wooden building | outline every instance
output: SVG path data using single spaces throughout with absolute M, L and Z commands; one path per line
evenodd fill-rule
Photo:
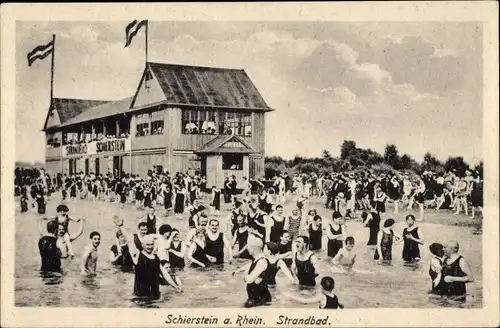
M 255 178 L 264 176 L 265 136 L 265 114 L 273 110 L 266 103 L 244 70 L 213 68 L 152 63 L 147 63 L 135 94 L 131 97 L 117 101 L 101 101 L 54 98 L 50 107 L 44 127 L 47 141 L 46 164 L 48 172 L 71 174 L 77 172 L 104 174 L 115 171 L 145 176 L 148 170 L 155 166 L 172 173 L 198 170 L 207 177 L 207 186 L 222 186 L 225 177 L 235 175 L 239 184 L 243 177 Z

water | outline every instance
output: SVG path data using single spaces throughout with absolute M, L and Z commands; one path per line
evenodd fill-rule
M 15 306 L 94 307 L 100 308 L 149 307 L 192 308 L 197 307 L 241 307 L 246 299 L 245 285 L 242 272 L 233 278 L 230 273 L 245 262 L 236 259 L 232 264 L 225 264 L 225 269 L 189 269 L 179 274 L 184 286 L 184 293 L 178 293 L 169 287 L 161 286 L 161 299 L 154 301 L 138 301 L 133 298 L 133 274 L 119 272 L 109 262 L 109 250 L 115 241 L 115 227 L 111 219 L 115 213 L 123 218 L 126 227 L 132 231 L 143 212 L 134 208 L 130 204 L 122 205 L 78 200 L 74 202 L 67 201 L 72 216 L 86 218 L 84 234 L 73 243 L 76 256 L 73 260 L 63 260 L 64 274 L 43 276 L 39 273 L 40 261 L 38 249 L 38 214 L 31 212 L 22 214 L 16 211 L 15 296 Z M 394 245 L 392 265 L 376 265 L 373 261 L 373 250 L 365 248 L 369 230 L 361 226 L 360 221 L 347 222 L 347 232 L 356 239 L 357 260 L 355 266 L 358 272 L 353 274 L 331 273 L 324 253 L 319 254 L 320 260 L 319 268 L 322 275 L 332 275 L 336 281 L 336 293 L 346 308 L 415 308 L 456 307 L 477 308 L 482 307 L 482 272 L 481 235 L 473 235 L 473 228 L 441 224 L 421 223 L 421 228 L 428 245 L 432 242 L 446 242 L 451 239 L 459 241 L 462 254 L 469 262 L 474 274 L 475 282 L 467 285 L 468 296 L 465 304 L 457 304 L 429 294 L 430 280 L 428 276 L 429 258 L 427 246 L 421 247 L 422 259 L 418 265 L 407 266 L 400 260 L 402 244 Z M 92 278 L 79 276 L 79 255 L 88 241 L 89 233 L 94 230 L 102 234 L 98 264 L 98 275 Z M 273 307 L 317 307 L 317 305 L 303 305 L 294 303 L 280 296 L 285 291 L 309 297 L 316 291 L 308 289 L 301 290 L 287 281 L 282 273 L 278 273 L 277 286 L 273 291 Z M 186 216 L 176 217 L 161 218 L 181 231 L 181 237 L 185 236 L 188 225 Z M 433 219 L 456 220 L 451 213 L 429 211 L 428 222 Z M 61 197 L 57 193 L 47 206 L 47 214 L 53 215 Z M 404 226 L 404 214 L 390 215 L 397 220 L 395 231 L 401 232 Z M 323 217 L 332 214 L 321 206 L 321 200 L 316 200 L 312 204 Z M 224 221 L 230 212 L 222 210 L 220 218 Z M 77 223 L 70 223 L 70 232 L 77 230 Z M 285 205 L 285 213 L 290 214 L 292 205 Z

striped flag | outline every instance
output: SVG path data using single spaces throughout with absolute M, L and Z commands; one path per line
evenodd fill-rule
M 53 52 L 54 48 L 54 41 L 52 41 L 47 44 L 38 46 L 31 51 L 27 56 L 28 61 L 28 65 L 31 66 L 34 61 L 38 59 L 43 59 L 45 58 Z
M 125 30 L 126 34 L 126 40 L 125 47 L 128 47 L 131 43 L 133 38 L 139 31 L 143 26 L 147 26 L 148 22 L 148 20 L 143 20 L 139 22 L 136 19 L 129 24 L 127 25 Z

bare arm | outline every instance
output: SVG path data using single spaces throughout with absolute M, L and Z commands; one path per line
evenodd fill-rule
M 248 273 L 245 274 L 245 278 L 244 279 L 246 283 L 254 283 L 258 278 L 259 280 L 259 275 L 266 270 L 267 266 L 267 264 L 263 262 L 265 261 L 259 260 L 257 264 L 250 274 Z
M 83 253 L 82 253 L 80 269 L 81 269 L 81 274 L 87 274 L 87 270 L 86 265 L 87 260 L 90 255 L 90 247 L 85 247 Z
M 284 262 L 280 259 L 278 261 L 278 266 L 281 270 L 287 277 L 293 283 L 297 282 L 297 279 L 288 268 Z
M 193 255 L 196 250 L 197 245 L 196 244 L 195 242 L 192 242 L 189 249 L 187 257 L 192 263 L 195 263 L 202 267 L 205 267 L 205 265 L 199 261 L 195 259 L 194 259 Z
M 243 266 L 239 268 L 232 273 L 234 275 L 240 272 L 241 272 L 245 271 L 249 269 L 252 263 L 252 261 L 251 261 L 247 263 Z
M 70 241 L 73 241 L 80 237 L 82 235 L 84 228 L 84 219 L 81 219 L 79 229 L 77 232 L 74 236 L 70 235 Z
M 228 255 L 229 259 L 231 259 L 233 258 L 233 254 L 232 247 L 230 247 L 230 244 L 226 236 L 226 235 L 223 234 L 223 239 L 224 247 L 225 245 L 227 252 L 228 250 Z

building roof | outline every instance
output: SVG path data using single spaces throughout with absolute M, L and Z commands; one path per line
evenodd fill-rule
M 132 107 L 135 96 L 115 101 L 53 98 L 53 106 L 57 109 L 62 127 L 94 120 L 119 114 L 132 112 L 159 105 L 167 105 L 185 107 L 199 107 L 207 109 L 225 108 L 230 109 L 272 111 L 273 109 L 268 106 L 244 70 L 168 64 L 148 62 L 144 74 L 146 74 L 149 68 L 158 81 L 165 96 L 166 100 L 147 105 Z
M 250 154 L 257 152 L 244 140 L 238 136 L 234 135 L 220 135 L 206 143 L 194 152 L 200 154 L 214 154 L 229 153 Z M 229 142 L 241 143 L 242 147 L 223 147 Z
M 78 115 L 67 121 L 60 126 L 66 126 L 93 120 L 98 118 L 102 118 L 116 115 L 127 112 L 130 109 L 133 97 L 130 97 L 116 101 L 109 102 L 92 107 L 84 111 Z
M 168 64 L 156 63 L 149 62 L 148 66 L 157 79 L 167 99 L 166 103 L 173 104 L 179 104 L 210 107 L 220 107 L 248 109 L 272 110 L 266 103 L 244 70 Z
M 88 109 L 92 107 L 104 104 L 110 101 L 96 100 L 77 99 L 61 98 L 53 98 L 52 102 L 52 106 L 56 109 L 60 120 L 62 124 L 73 118 Z

